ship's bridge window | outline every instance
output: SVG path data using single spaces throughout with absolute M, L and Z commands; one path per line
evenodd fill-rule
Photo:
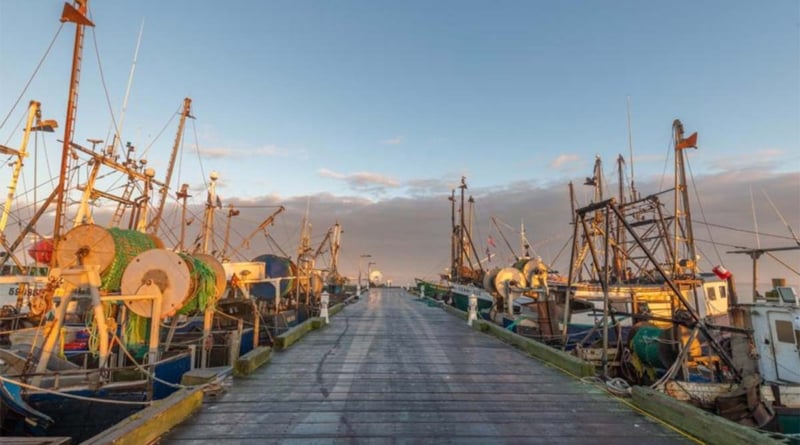
M 716 300 L 717 296 L 716 295 L 716 289 L 713 287 L 707 287 L 706 290 L 706 294 L 708 299 L 711 300 Z
M 724 286 L 719 286 L 719 291 L 721 300 L 722 299 L 726 299 L 727 297 L 726 287 Z
M 775 320 L 775 331 L 777 335 L 777 339 L 781 342 L 794 344 L 795 340 L 794 331 L 792 322 L 783 320 Z

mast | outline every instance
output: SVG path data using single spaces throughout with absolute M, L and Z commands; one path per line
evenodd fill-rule
M 213 226 L 215 209 L 219 200 L 218 196 L 216 194 L 216 182 L 218 179 L 218 173 L 213 171 L 210 173 L 210 181 L 208 187 L 207 201 L 204 216 L 201 239 L 200 252 L 198 253 L 208 254 L 208 248 L 213 232 Z
M 630 95 L 627 98 L 627 119 L 628 135 L 629 155 L 631 170 L 631 180 L 630 184 L 631 194 L 631 201 L 635 201 L 639 199 L 637 191 L 635 187 L 634 176 L 634 161 L 633 154 L 632 131 L 631 119 L 630 106 Z
M 599 250 L 606 235 L 601 227 L 604 216 L 603 212 L 596 211 L 593 215 L 591 222 L 591 230 L 585 231 L 586 241 L 590 249 Z M 593 186 L 593 194 L 592 203 L 604 202 L 604 188 L 602 162 L 600 155 L 596 155 L 592 178 L 587 178 L 585 185 Z M 595 266 L 590 269 L 590 276 L 593 280 L 602 278 L 595 273 L 598 269 L 596 262 Z M 581 262 L 582 264 L 583 255 L 581 255 Z M 593 254 L 593 258 L 597 256 Z
M 57 125 L 54 121 L 49 120 L 44 122 L 41 121 L 40 103 L 36 101 L 31 101 L 29 105 L 29 110 L 22 142 L 19 151 L 0 145 L 0 153 L 17 156 L 14 167 L 6 201 L 0 219 L 0 235 L 4 232 L 12 205 L 24 160 L 28 156 L 27 147 L 31 131 L 47 131 L 52 132 Z M 34 118 L 37 122 L 34 128 Z
M 450 264 L 450 277 L 452 280 L 456 280 L 458 275 L 457 267 L 456 252 L 457 245 L 456 234 L 455 204 L 455 190 L 451 188 L 451 194 L 448 199 L 451 203 L 451 230 L 450 235 L 451 241 Z
M 684 139 L 684 130 L 681 121 L 676 119 L 673 123 L 675 150 L 675 169 L 674 188 L 675 192 L 674 207 L 674 216 L 676 220 L 674 227 L 673 272 L 676 276 L 680 274 L 682 267 L 689 269 L 693 277 L 696 272 L 696 254 L 691 220 L 691 216 L 685 169 L 684 149 L 691 148 L 696 148 L 697 132 Z M 689 257 L 681 259 L 681 244 L 684 248 L 683 252 Z M 685 260 L 681 266 L 681 260 Z
M 568 343 L 568 323 L 570 319 L 570 303 L 572 299 L 572 287 L 573 281 L 576 277 L 575 274 L 579 271 L 576 267 L 576 261 L 579 249 L 578 235 L 577 214 L 575 204 L 575 196 L 573 183 L 571 180 L 568 184 L 571 212 L 571 223 L 573 226 L 572 244 L 571 248 L 566 290 L 565 295 L 562 334 L 562 349 L 565 350 Z
M 229 242 L 230 238 L 231 226 L 233 217 L 239 215 L 240 211 L 234 208 L 233 204 L 229 204 L 228 209 L 226 227 L 222 253 L 221 252 L 220 259 L 223 261 L 228 261 L 227 253 L 230 246 Z
M 181 145 L 185 123 L 187 118 L 194 118 L 191 115 L 191 107 L 192 99 L 187 97 L 184 101 L 178 128 L 169 161 L 163 188 L 159 188 L 159 204 L 155 214 L 148 228 L 149 233 L 153 234 L 157 234 L 161 219 L 168 195 L 169 188 L 171 184 L 171 180 L 175 165 L 177 153 Z
M 458 275 L 460 277 L 463 266 L 464 258 L 464 241 L 465 229 L 464 231 L 465 223 L 464 207 L 465 199 L 465 191 L 467 188 L 464 177 L 462 175 L 460 189 L 460 221 L 458 237 L 458 258 L 457 262 L 458 266 Z
M 338 258 L 340 246 L 341 229 L 341 225 L 337 221 L 334 226 L 332 236 L 330 241 L 331 247 L 331 270 L 333 274 L 338 275 Z
M 181 187 L 180 191 L 176 195 L 177 199 L 181 201 L 181 211 L 180 232 L 180 236 L 178 250 L 180 252 L 184 252 L 185 230 L 187 223 L 186 219 L 187 203 L 187 199 L 192 196 L 188 194 L 189 189 L 189 185 L 184 183 Z
M 624 273 L 626 266 L 625 254 L 624 256 L 621 251 L 626 246 L 625 233 L 621 224 L 617 223 L 616 228 L 616 237 L 614 247 L 614 251 L 612 260 L 614 265 L 615 273 L 618 282 L 625 281 Z M 620 206 L 624 208 L 625 201 L 624 167 L 625 162 L 623 156 L 619 155 L 617 160 L 618 166 L 619 198 Z
M 470 261 L 469 259 L 473 253 L 474 249 L 471 249 L 471 236 L 473 229 L 474 207 L 475 200 L 471 194 L 467 201 L 469 205 L 467 220 L 467 226 L 464 232 L 467 238 L 465 241 L 467 241 L 464 248 L 465 249 L 464 254 L 468 261 Z
M 54 241 L 54 252 L 60 239 L 66 203 L 66 178 L 68 173 L 71 145 L 73 137 L 75 120 L 77 112 L 78 94 L 82 57 L 84 33 L 84 26 L 95 26 L 87 17 L 88 9 L 88 0 L 74 0 L 75 7 L 65 2 L 60 21 L 76 23 L 76 28 L 67 109 L 58 186 L 57 191 L 56 210 L 53 235 Z M 53 265 L 55 265 L 55 255 L 53 255 Z

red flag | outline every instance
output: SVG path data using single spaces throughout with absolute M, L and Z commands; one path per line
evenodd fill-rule
M 496 245 L 494 240 L 492 236 L 489 236 L 487 240 L 488 244 L 496 248 Z

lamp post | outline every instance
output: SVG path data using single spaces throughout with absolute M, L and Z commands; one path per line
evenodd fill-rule
M 370 254 L 363 254 L 359 256 L 358 271 L 357 292 L 360 296 L 361 290 L 361 285 L 362 279 L 361 274 L 362 264 L 362 260 L 365 258 L 370 258 L 373 256 Z
M 367 269 L 367 288 L 369 289 L 371 286 L 371 266 L 376 264 L 378 263 L 372 262 L 368 262 Z

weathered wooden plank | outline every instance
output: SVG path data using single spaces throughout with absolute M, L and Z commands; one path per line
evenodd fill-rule
M 563 443 L 590 442 L 594 444 L 687 443 L 687 438 L 623 404 L 600 388 L 575 379 L 490 336 L 477 332 L 438 307 L 427 306 L 400 290 L 372 290 L 335 317 L 324 329 L 311 331 L 287 350 L 274 353 L 269 364 L 244 378 L 237 378 L 228 392 L 202 408 L 200 412 L 162 438 L 162 444 L 205 443 L 397 443 Z

